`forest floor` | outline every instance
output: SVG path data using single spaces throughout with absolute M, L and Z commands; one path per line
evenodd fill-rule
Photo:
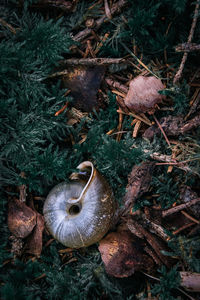
M 0 220 L 2 229 L 0 257 L 1 299 L 179 299 L 200 299 L 200 93 L 200 44 L 199 1 L 132 1 L 120 0 L 72 1 L 26 0 L 20 1 L 1 1 L 0 6 L 0 70 L 1 118 L 1 155 L 2 183 Z M 89 182 L 87 169 L 74 174 L 76 167 L 84 161 L 90 161 L 103 176 L 114 192 L 115 204 L 102 202 L 108 212 L 112 212 L 112 219 L 103 238 L 89 247 L 65 246 L 50 234 L 43 208 L 47 196 L 52 188 L 59 183 L 70 179 Z M 99 232 L 104 226 L 99 224 L 95 230 Z M 81 208 L 72 212 L 77 217 Z M 100 212 L 95 211 L 94 219 L 99 217 Z

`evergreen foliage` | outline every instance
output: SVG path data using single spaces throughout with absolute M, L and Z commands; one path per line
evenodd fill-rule
M 154 284 L 152 289 L 151 290 L 152 294 L 157 296 L 159 299 L 163 300 L 167 299 L 169 300 L 173 300 L 177 299 L 171 294 L 172 290 L 179 287 L 180 280 L 180 276 L 178 272 L 177 271 L 177 266 L 172 268 L 171 269 L 168 273 L 167 270 L 165 266 L 163 266 L 157 271 L 161 274 L 160 278 L 160 282 L 158 284 Z
M 156 138 L 150 143 L 140 138 L 134 140 L 131 135 L 131 116 L 124 116 L 123 127 L 124 132 L 120 142 L 116 141 L 116 136 L 105 134 L 110 130 L 118 127 L 118 117 L 116 100 L 113 94 L 108 94 L 108 102 L 105 110 L 95 111 L 74 126 L 67 125 L 65 113 L 55 117 L 55 113 L 66 103 L 65 90 L 61 88 L 61 83 L 49 80 L 48 76 L 55 70 L 60 59 L 70 56 L 70 47 L 76 43 L 70 37 L 85 28 L 85 20 L 90 16 L 96 19 L 102 15 L 101 5 L 93 1 L 79 1 L 75 12 L 56 20 L 29 9 L 32 3 L 37 3 L 37 0 L 24 0 L 22 9 L 18 7 L 19 0 L 11 0 L 0 4 L 0 17 L 17 29 L 15 35 L 6 26 L 0 25 L 0 130 L 1 134 L 0 145 L 0 181 L 1 185 L 0 220 L 1 231 L 0 238 L 0 262 L 1 298 L 6 300 L 15 299 L 75 299 L 136 299 L 135 293 L 141 286 L 140 280 L 134 279 L 135 286 L 131 283 L 127 292 L 127 281 L 113 279 L 106 274 L 96 245 L 73 253 L 74 260 L 68 264 L 63 263 L 62 258 L 58 251 L 62 246 L 55 241 L 48 247 L 44 246 L 41 257 L 35 260 L 24 254 L 22 259 L 15 259 L 10 251 L 9 231 L 6 224 L 7 200 L 10 196 L 18 196 L 17 186 L 27 184 L 28 192 L 45 198 L 52 186 L 61 181 L 66 181 L 69 175 L 81 161 L 91 160 L 112 186 L 117 200 L 120 205 L 127 183 L 127 177 L 134 165 L 149 157 L 151 153 L 161 150 L 164 155 L 169 151 L 163 138 Z M 169 61 L 176 67 L 180 60 L 180 54 L 175 54 L 173 46 L 186 41 L 191 22 L 192 11 L 188 1 L 184 0 L 153 0 L 135 1 L 129 0 L 129 4 L 120 15 L 115 16 L 101 27 L 99 34 L 111 33 L 99 53 L 99 57 L 123 57 L 128 54 L 122 45 L 132 50 L 135 45 L 144 56 L 144 64 L 158 58 L 164 62 L 164 51 L 167 51 Z M 160 167 L 153 179 L 152 189 L 155 194 L 160 194 L 156 201 L 164 208 L 170 207 L 178 198 L 178 181 L 174 181 L 175 176 L 181 180 L 183 175 L 181 171 L 175 171 L 173 176 L 166 173 L 166 168 Z M 198 254 L 200 247 L 199 238 L 181 236 L 168 242 L 172 252 L 163 254 L 178 257 L 185 263 L 185 267 L 192 271 L 200 272 L 200 264 Z M 152 293 L 163 299 L 174 299 L 170 291 L 178 286 L 177 267 L 168 271 L 161 267 L 161 283 L 153 286 Z M 189 103 L 189 88 L 184 84 L 176 89 L 169 84 L 168 88 L 163 92 L 172 99 L 175 107 L 174 114 L 185 114 Z M 200 43 L 200 27 L 196 26 L 195 41 Z M 137 208 L 152 204 L 143 198 Z M 87 134 L 86 142 L 80 144 L 81 134 Z M 195 61 L 195 57 L 191 56 L 191 61 Z M 37 207 L 41 213 L 41 204 Z M 72 101 L 69 96 L 66 101 Z M 26 176 L 22 178 L 22 171 Z M 188 178 L 193 185 L 192 179 Z

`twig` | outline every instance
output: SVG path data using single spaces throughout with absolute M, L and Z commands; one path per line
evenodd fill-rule
M 116 90 L 112 90 L 112 94 L 113 93 L 122 97 L 123 98 L 127 97 L 125 96 L 127 95 L 123 93 Z
M 56 116 L 60 115 L 68 106 L 69 104 L 68 100 L 65 105 L 59 110 L 55 113 L 55 117 Z
M 150 73 L 157 78 L 160 79 L 160 78 L 149 69 L 136 55 L 122 42 L 120 42 L 120 43 L 129 54 L 134 57 L 135 60 L 141 65 Z
M 176 235 L 182 231 L 196 224 L 192 222 L 193 223 L 186 224 L 174 231 L 173 230 L 173 235 Z
M 60 64 L 62 66 L 67 66 L 65 65 L 74 66 L 80 65 L 91 66 L 104 66 L 112 64 L 118 64 L 129 63 L 129 61 L 125 59 L 121 58 L 95 58 L 97 57 L 90 58 L 86 58 L 90 51 L 89 47 L 87 45 L 86 51 L 84 54 L 84 58 L 79 59 L 73 58 L 61 61 Z M 62 70 L 49 75 L 48 78 L 53 78 L 55 77 L 67 75 L 69 72 L 69 70 Z M 114 87 L 118 87 L 116 86 L 115 85 L 115 81 L 107 77 L 106 82 L 108 79 L 108 84 Z M 125 87 L 124 91 L 128 92 L 128 88 L 127 87 L 122 85 L 124 87 Z M 113 81 L 113 85 L 110 83 Z M 95 51 L 93 54 L 95 55 Z
M 136 138 L 141 126 L 141 122 L 142 121 L 138 120 L 135 125 L 134 127 L 133 134 L 132 133 L 133 138 Z
M 20 195 L 19 198 L 20 202 L 26 202 L 26 190 L 27 188 L 25 184 L 23 184 L 19 186 Z M 23 172 L 21 172 L 20 177 L 25 178 L 25 173 Z
M 96 30 L 99 29 L 102 24 L 110 20 L 108 18 L 106 15 L 103 15 L 102 17 L 97 20 L 96 19 L 96 23 L 93 29 L 89 28 L 87 28 L 75 35 L 73 38 L 74 41 L 81 41 L 86 38 L 90 33 L 91 35 L 92 30 Z M 120 12 L 123 7 L 127 4 L 127 0 L 120 0 L 112 6 L 111 11 L 111 15 L 116 14 L 114 13 Z
M 149 244 L 153 248 L 161 262 L 166 265 L 168 266 L 169 265 L 169 261 L 167 260 L 166 256 L 164 256 L 161 252 L 163 249 L 159 241 L 154 236 L 154 235 L 149 232 L 141 225 L 136 221 L 134 219 L 134 225 L 139 232 L 144 236 Z
M 196 203 L 200 202 L 200 198 L 195 198 L 197 199 L 194 199 L 186 203 L 178 205 L 167 210 L 164 210 L 162 213 L 162 217 L 164 218 L 168 216 L 178 212 L 191 206 L 196 204 Z
M 118 89 L 124 93 L 127 94 L 128 90 L 128 87 L 115 80 L 111 78 L 107 78 L 109 77 L 105 78 L 106 83 L 110 86 L 114 88 Z
M 0 24 L 5 27 L 6 27 L 14 34 L 16 34 L 16 30 L 13 26 L 9 24 L 4 20 L 1 18 L 0 19 Z
M 111 19 L 112 17 L 111 12 L 109 7 L 108 2 L 107 0 L 104 0 L 105 12 L 106 15 L 108 19 Z
M 189 215 L 189 214 L 184 211 L 181 211 L 181 213 L 189 219 L 193 221 L 195 223 L 200 224 L 200 222 L 193 217 Z
M 92 48 L 91 41 L 89 40 L 87 40 L 87 46 L 92 57 L 92 58 L 96 58 L 96 56 Z
M 169 165 L 173 165 L 178 168 L 186 172 L 190 172 L 199 177 L 200 177 L 200 174 L 197 172 L 191 169 L 187 166 L 182 166 L 183 162 L 179 162 L 179 163 L 175 161 L 172 161 L 172 159 L 170 155 L 165 155 L 155 152 L 153 153 L 151 153 L 150 156 L 152 159 L 164 162 L 163 164 L 162 162 L 162 166 L 164 164 Z M 149 150 L 144 150 L 145 153 L 149 152 L 147 151 Z
M 175 47 L 175 51 L 178 52 L 189 52 L 196 51 L 200 51 L 200 44 L 190 43 L 182 43 L 184 44 L 180 44 Z
M 194 32 L 196 25 L 198 16 L 199 4 L 200 1 L 198 0 L 197 0 L 196 4 L 195 9 L 193 20 L 189 35 L 187 43 L 191 43 L 194 33 Z M 183 70 L 188 56 L 188 52 L 185 51 L 180 65 L 179 69 L 176 74 L 173 81 L 173 84 L 176 84 L 180 79 L 182 75 Z
M 78 59 L 74 58 L 68 59 L 61 61 L 61 64 L 64 65 L 89 65 L 87 66 L 102 65 L 119 64 L 127 63 L 128 65 L 129 61 L 129 60 L 122 58 L 103 58 L 97 57 L 99 58 L 94 57 L 96 58 L 91 58 L 83 59 L 85 58 Z M 94 52 L 96 55 L 95 51 Z
M 118 112 L 122 112 L 120 113 L 132 116 L 137 119 L 150 126 L 151 126 L 151 122 L 149 120 L 149 122 L 140 116 L 135 114 L 131 112 L 126 113 L 126 112 L 119 110 L 116 111 Z
M 153 115 L 153 116 L 155 120 L 155 122 L 156 122 L 164 137 L 166 141 L 169 146 L 170 148 L 171 146 L 171 145 L 168 138 L 167 137 L 162 127 L 157 119 L 155 115 Z
M 191 300 L 196 300 L 188 294 L 186 292 L 179 288 L 176 289 L 178 290 L 186 296 Z M 157 281 L 160 281 L 160 279 L 151 275 L 149 275 L 149 274 L 144 272 L 143 270 L 142 273 L 148 277 Z
M 97 43 L 97 46 L 94 52 L 96 54 L 97 54 L 103 45 L 103 44 L 109 36 L 110 33 L 105 33 L 104 37 L 103 37 L 99 43 L 98 45 Z
M 117 113 L 119 114 L 119 123 L 117 128 L 118 132 L 116 139 L 118 141 L 120 141 L 122 134 L 121 132 L 122 130 L 123 114 L 121 112 Z
M 190 120 L 186 123 L 180 128 L 180 131 L 182 134 L 190 130 L 199 126 L 200 124 L 200 114 L 196 115 L 193 119 Z
M 197 88 L 195 92 L 191 102 L 191 106 L 189 111 L 188 113 L 184 119 L 184 121 L 188 119 L 192 113 L 193 114 L 196 110 L 200 100 L 200 88 Z

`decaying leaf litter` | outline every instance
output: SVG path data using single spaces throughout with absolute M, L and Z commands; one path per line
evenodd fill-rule
M 118 125 L 105 133 L 119 143 L 127 132 L 133 136 L 133 147 L 139 147 L 137 143 L 143 140 L 145 146 L 155 142 L 157 138 L 162 138 L 166 149 L 162 152 L 152 151 L 151 147 L 144 147 L 143 151 L 146 155 L 147 159 L 140 164 L 132 166 L 132 170 L 127 179 L 127 184 L 122 203 L 117 211 L 112 230 L 99 243 L 99 249 L 107 274 L 119 278 L 126 278 L 139 271 L 150 281 L 159 276 L 156 270 L 164 264 L 168 270 L 178 264 L 178 273 L 181 279 L 178 293 L 193 300 L 191 292 L 200 292 L 200 277 L 199 273 L 191 271 L 183 257 L 174 255 L 170 244 L 182 235 L 189 239 L 199 236 L 199 219 L 200 199 L 198 186 L 193 190 L 186 182 L 183 177 L 193 176 L 195 181 L 199 182 L 199 144 L 195 131 L 200 124 L 199 103 L 200 90 L 198 84 L 191 98 L 189 110 L 181 115 L 174 115 L 173 93 L 178 87 L 179 83 L 184 75 L 184 66 L 188 49 L 184 53 L 184 57 L 177 74 L 175 69 L 169 67 L 168 62 L 164 65 L 158 61 L 152 61 L 147 65 L 142 62 L 142 57 L 137 56 L 138 49 L 129 50 L 129 56 L 118 58 L 103 58 L 98 56 L 99 51 L 109 37 L 109 32 L 102 36 L 98 36 L 98 30 L 104 22 L 109 22 L 113 15 L 121 13 L 128 2 L 124 1 L 98 1 L 101 5 L 102 17 L 95 19 L 87 19 L 86 28 L 74 35 L 74 44 L 71 57 L 60 62 L 58 67 L 44 80 L 61 80 L 63 87 L 67 88 L 66 101 L 55 114 L 55 118 L 61 114 L 65 114 L 67 123 L 76 128 L 85 117 L 90 121 L 91 115 L 107 109 L 109 92 L 116 96 L 118 119 Z M 18 191 L 19 199 L 10 196 L 8 207 L 8 226 L 12 234 L 12 250 L 17 257 L 24 257 L 29 253 L 29 258 L 40 257 L 43 247 L 48 247 L 53 240 L 50 236 L 46 245 L 42 245 L 42 240 L 48 233 L 44 228 L 44 221 L 40 208 L 42 197 L 33 195 L 28 190 L 23 197 L 23 186 L 19 186 Z M 162 207 L 158 201 L 159 195 L 153 195 L 154 185 L 152 177 L 155 176 L 158 168 L 176 180 L 179 197 L 167 207 Z M 64 1 L 62 4 L 56 0 L 52 9 L 61 10 L 61 15 L 68 11 L 72 13 L 76 8 L 77 1 Z M 69 264 L 77 261 L 73 254 L 73 249 L 67 248 L 59 251 L 64 264 Z M 197 3 L 187 43 L 191 43 L 195 28 L 199 7 Z M 31 9 L 39 9 L 52 6 L 51 1 L 38 1 Z M 79 144 L 84 144 L 87 139 L 87 127 L 85 127 L 80 137 Z M 131 130 L 123 129 L 127 116 L 131 117 Z M 172 173 L 177 169 L 182 171 L 182 179 Z M 110 71 L 116 65 L 123 72 Z M 165 116 L 160 118 L 160 112 L 173 112 Z M 191 83 L 200 77 L 197 72 Z M 167 88 L 174 79 L 174 88 Z M 15 30 L 7 24 L 3 24 L 11 31 Z M 73 135 L 68 142 L 74 144 Z M 187 80 L 192 80 L 190 75 Z

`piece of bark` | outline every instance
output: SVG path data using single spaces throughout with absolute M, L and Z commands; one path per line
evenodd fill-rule
M 180 130 L 182 135 L 183 133 L 184 135 L 184 133 L 191 130 L 192 129 L 197 128 L 200 124 L 200 113 L 198 114 L 192 119 L 188 121 L 182 126 Z
M 126 188 L 126 193 L 123 200 L 124 201 L 124 205 L 126 210 L 129 209 L 134 206 L 135 200 L 140 197 L 146 192 L 149 190 L 150 185 L 155 164 L 154 162 L 147 161 L 142 163 L 138 166 L 134 166 L 131 172 L 128 177 L 128 184 Z
M 64 87 L 70 88 L 71 92 L 70 95 L 74 98 L 73 105 L 75 107 L 78 109 L 89 112 L 94 109 L 98 109 L 99 105 L 97 98 L 97 93 L 104 75 L 105 69 L 101 66 L 87 67 L 89 66 L 78 66 L 68 69 L 68 74 L 63 77 L 63 81 Z
M 183 204 L 178 205 L 169 209 L 165 210 L 162 212 L 162 216 L 163 218 L 168 217 L 168 216 L 176 213 L 184 209 L 186 209 L 192 206 L 193 205 L 198 204 L 196 203 L 200 202 L 200 198 L 195 198 L 197 199 L 193 199 L 188 202 L 187 202 Z
M 16 237 L 21 238 L 26 238 L 32 231 L 36 224 L 36 213 L 29 207 L 23 202 L 21 202 L 17 199 L 13 199 L 9 201 L 8 206 L 8 227 L 9 229 Z
M 182 186 L 180 192 L 180 199 L 185 203 L 189 203 L 191 200 L 195 199 L 199 198 L 198 197 L 197 193 L 192 190 L 191 187 L 187 186 Z M 200 202 L 199 202 L 194 205 L 188 208 L 188 211 L 192 213 L 197 219 L 200 219 Z
M 37 223 L 31 235 L 27 238 L 26 245 L 26 252 L 30 254 L 34 255 L 38 257 L 40 256 L 42 249 L 42 238 L 44 227 L 44 218 L 41 214 L 37 213 Z
M 160 124 L 167 136 L 178 136 L 192 129 L 197 128 L 200 124 L 200 114 L 197 114 L 194 118 L 186 122 L 185 123 L 182 116 L 169 116 L 161 118 L 159 122 Z M 149 140 L 152 140 L 155 135 L 160 134 L 160 131 L 155 124 L 146 130 L 143 135 L 143 138 L 145 138 Z
M 164 264 L 169 267 L 171 265 L 172 261 L 170 257 L 168 257 L 164 256 L 161 252 L 163 250 L 168 250 L 168 249 L 162 241 L 154 235 L 152 234 L 148 231 L 140 224 L 135 220 L 134 221 L 134 226 L 137 231 L 143 236 L 151 247 L 155 252 L 158 258 L 159 258 L 160 264 Z
M 154 113 L 156 104 L 160 103 L 166 97 L 157 92 L 164 89 L 164 85 L 162 84 L 161 80 L 153 76 L 147 77 L 139 75 L 137 77 L 130 81 L 129 88 L 129 90 L 124 100 L 126 106 L 131 110 L 138 113 L 146 113 L 144 112 Z
M 18 256 L 21 256 L 23 251 L 23 247 L 24 243 L 22 239 L 20 238 L 15 237 L 17 236 L 11 235 L 9 238 L 9 239 L 11 242 L 11 253 L 15 254 L 14 255 L 14 258 Z
M 183 125 L 183 118 L 180 116 L 173 116 L 169 115 L 171 116 L 164 117 L 159 120 L 159 122 L 161 126 L 165 132 L 167 136 L 175 136 L 180 135 L 180 129 Z M 152 140 L 154 136 L 161 133 L 159 128 L 155 125 L 154 125 L 150 127 L 144 132 L 143 137 L 149 139 L 147 140 Z
M 181 280 L 180 285 L 188 291 L 193 292 L 200 292 L 200 273 L 190 272 L 180 272 L 180 274 Z
M 105 270 L 109 275 L 120 278 L 131 276 L 136 271 L 147 270 L 151 270 L 154 264 L 151 258 L 144 254 L 143 250 L 142 245 L 137 239 L 134 239 L 132 234 L 128 231 L 121 231 L 117 232 L 113 232 L 109 234 L 103 239 L 100 241 L 99 248 L 100 253 L 105 266 Z

